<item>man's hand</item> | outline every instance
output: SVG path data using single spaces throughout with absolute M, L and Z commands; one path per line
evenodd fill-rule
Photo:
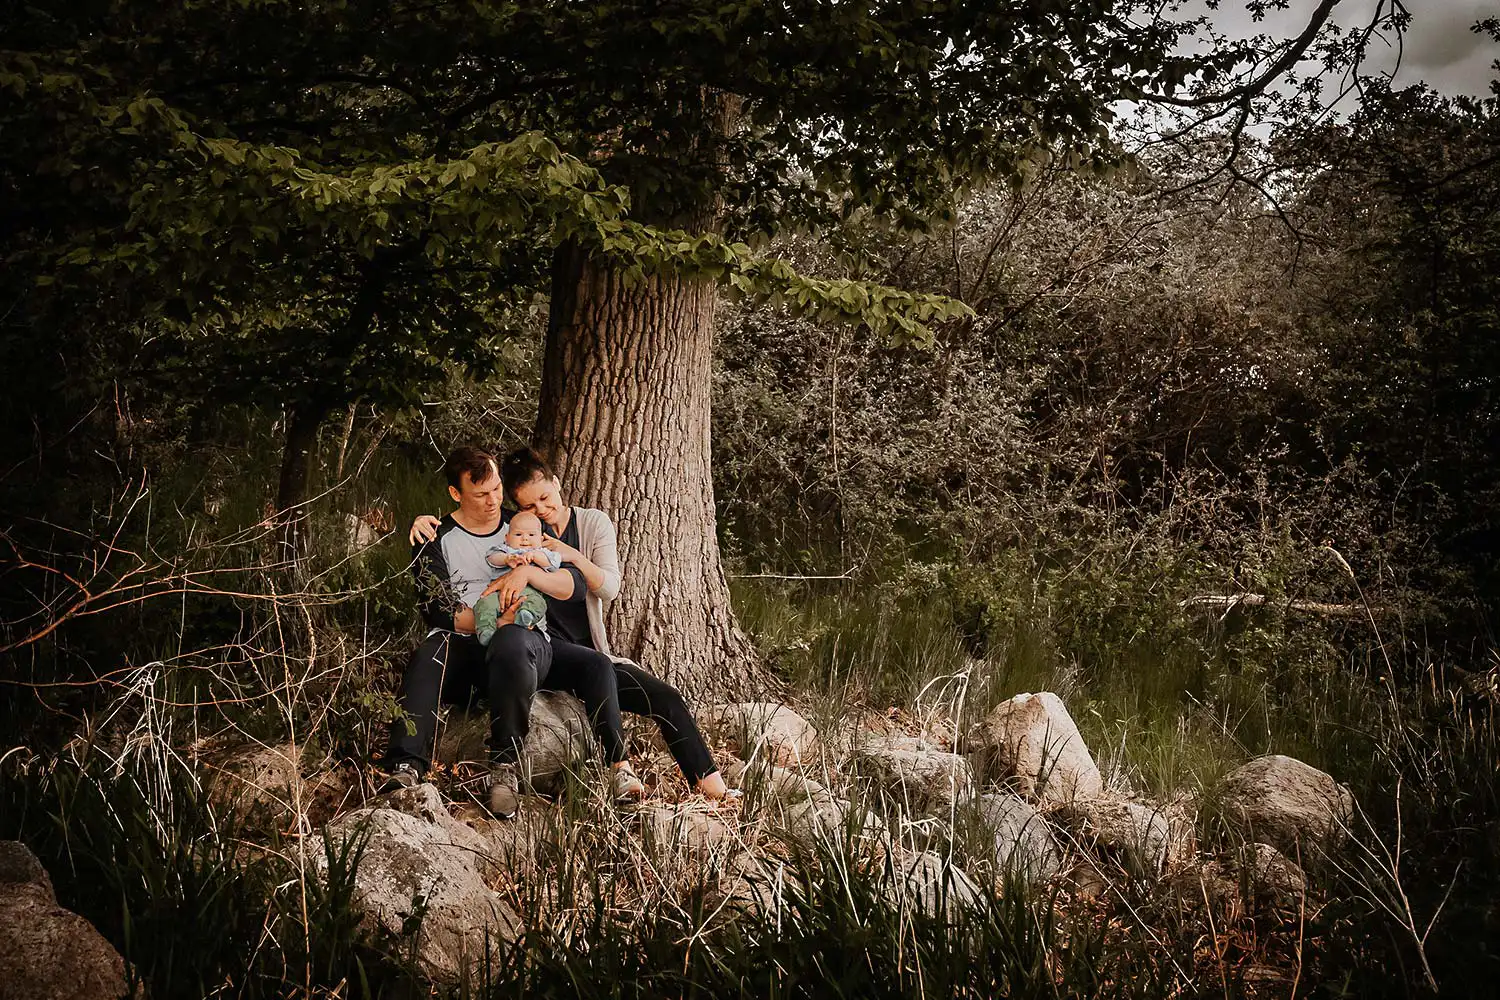
M 515 600 L 507 605 L 502 599 L 501 603 L 502 611 L 497 617 L 497 628 L 515 623 L 515 617 L 524 599 L 522 596 L 518 595 Z
M 542 541 L 542 547 L 559 554 L 562 562 L 576 564 L 583 559 L 582 553 L 576 548 L 552 536 L 545 536 Z M 547 565 L 544 561 L 541 565 Z
M 454 613 L 454 628 L 458 633 L 473 634 L 476 630 L 475 614 L 472 608 L 464 607 Z
M 409 532 L 409 541 L 413 546 L 420 542 L 432 542 L 436 537 L 440 519 L 431 515 L 424 514 L 416 516 Z
M 482 595 L 496 594 L 500 605 L 503 608 L 519 603 L 523 589 L 530 584 L 532 567 L 523 565 L 491 582 Z

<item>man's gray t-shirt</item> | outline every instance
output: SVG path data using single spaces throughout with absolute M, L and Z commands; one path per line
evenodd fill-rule
M 413 550 L 413 570 L 419 590 L 419 606 L 424 619 L 432 628 L 454 631 L 454 615 L 461 607 L 473 608 L 497 574 L 485 557 L 502 538 L 506 519 L 493 531 L 483 534 L 472 533 L 462 527 L 448 514 L 441 519 L 433 542 L 417 543 Z M 574 575 L 574 602 L 548 598 L 549 617 L 557 606 L 581 601 L 586 588 L 581 572 L 571 565 L 561 569 Z

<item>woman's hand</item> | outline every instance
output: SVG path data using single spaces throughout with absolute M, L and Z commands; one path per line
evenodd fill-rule
M 505 608 L 519 603 L 524 588 L 530 583 L 532 568 L 528 566 L 522 566 L 511 571 L 491 582 L 482 595 L 496 594 L 501 608 Z
M 409 543 L 415 546 L 419 542 L 432 542 L 436 537 L 440 519 L 431 515 L 424 514 L 416 516 L 409 532 Z
M 576 564 L 584 558 L 580 550 L 552 536 L 545 536 L 542 540 L 542 547 L 559 554 L 562 562 Z

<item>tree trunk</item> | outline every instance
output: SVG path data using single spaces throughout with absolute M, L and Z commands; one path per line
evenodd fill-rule
M 276 501 L 280 553 L 278 558 L 290 568 L 297 568 L 307 555 L 311 540 L 306 507 L 307 493 L 319 432 L 328 409 L 305 403 L 289 410 L 285 445 Z
M 693 694 L 718 700 L 742 697 L 767 686 L 752 645 L 735 624 L 717 542 L 710 458 L 710 386 L 716 289 L 711 282 L 671 274 L 626 283 L 611 267 L 589 259 L 577 247 L 563 246 L 556 257 L 536 442 L 554 461 L 571 503 L 604 509 L 617 523 L 623 578 L 620 596 L 611 606 L 607 623 L 612 647 Z

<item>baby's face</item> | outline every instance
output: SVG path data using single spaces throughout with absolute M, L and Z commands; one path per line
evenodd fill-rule
M 540 521 L 533 516 L 525 515 L 517 515 L 510 523 L 506 539 L 507 544 L 514 548 L 522 549 L 539 547 L 542 542 L 542 537 Z

